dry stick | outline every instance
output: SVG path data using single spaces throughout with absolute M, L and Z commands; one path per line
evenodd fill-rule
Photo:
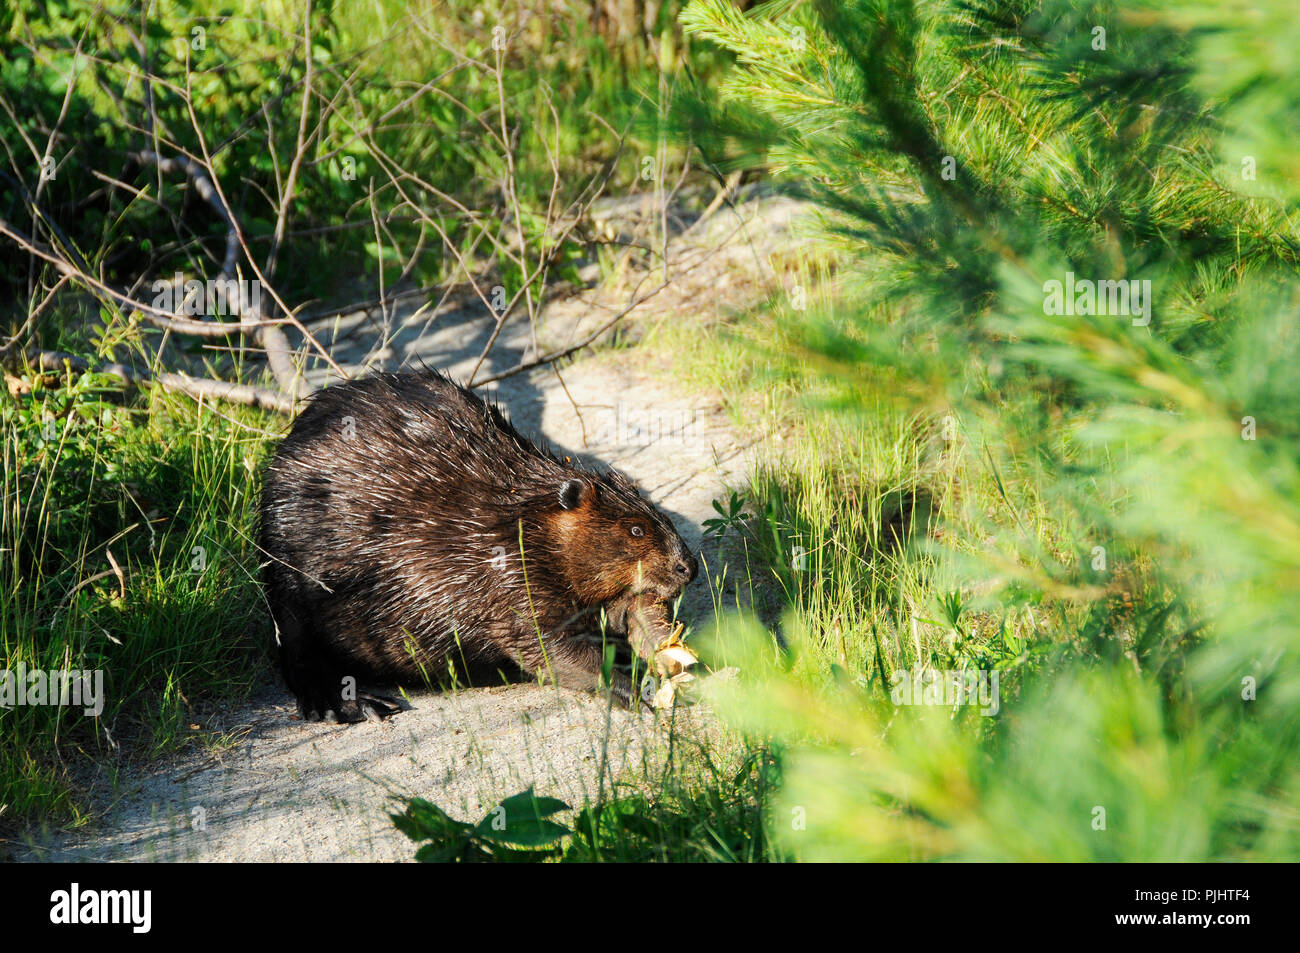
M 461 203 L 402 167 L 383 151 L 368 133 L 362 134 L 370 149 L 371 155 L 385 172 L 394 188 L 417 214 L 419 220 L 432 227 L 439 235 L 448 251 L 456 258 L 459 266 L 464 271 L 475 293 L 487 309 L 494 310 L 461 255 L 459 250 L 438 222 L 429 217 L 401 186 L 400 179 L 407 179 L 459 210 L 469 222 L 478 223 L 479 218 Z M 483 225 L 479 225 L 480 235 L 489 239 L 499 253 L 515 264 L 526 278 L 520 289 L 502 311 L 502 315 L 470 378 L 472 387 L 473 377 L 499 334 L 505 318 L 510 314 L 520 297 L 531 293 L 531 285 L 539 274 L 545 274 L 557 253 L 544 257 L 530 275 L 522 250 L 518 256 Z M 560 237 L 557 248 L 561 245 L 580 220 L 579 215 Z M 501 140 L 484 124 L 494 139 Z
M 133 291 L 121 292 L 94 278 L 88 264 L 49 218 L 19 180 L 13 180 L 36 220 L 45 225 L 60 246 L 61 256 L 41 247 L 38 239 L 20 232 L 3 219 L 0 219 L 0 233 L 10 238 L 24 250 L 54 265 L 62 274 L 107 297 L 144 315 L 147 320 L 164 329 L 201 337 L 217 337 L 252 330 L 257 326 L 251 322 L 229 323 L 198 321 L 176 316 L 174 312 L 164 311 L 134 299 Z
M 0 348 L 0 359 L 4 358 L 16 345 L 34 324 L 41 314 L 54 300 L 60 289 L 72 279 L 67 275 L 61 275 L 53 287 L 49 289 L 42 301 L 34 308 L 29 308 L 28 315 L 24 322 L 12 336 Z
M 407 205 L 415 211 L 418 221 L 434 229 L 439 235 L 445 247 L 457 261 L 457 267 L 464 272 L 471 288 L 486 308 L 493 310 L 487 296 L 479 285 L 472 270 L 459 249 L 437 220 L 430 217 L 401 186 L 399 179 L 388 167 L 389 162 L 401 173 L 401 178 L 408 178 L 423 187 L 420 179 L 402 169 L 372 141 L 372 156 L 388 176 L 394 189 Z M 499 249 L 499 242 L 485 226 L 479 226 L 479 236 L 488 237 Z
M 305 75 L 295 152 L 289 170 L 276 220 L 272 243 L 264 270 L 269 275 L 274 274 L 280 247 L 283 240 L 289 209 L 303 157 L 312 88 L 313 66 L 311 27 L 312 0 L 307 0 L 305 7 L 304 26 Z
M 399 178 L 408 179 L 417 186 L 454 208 L 463 215 L 468 222 L 479 224 L 485 217 L 470 209 L 451 195 L 439 189 L 431 183 L 402 167 L 377 145 L 372 136 L 367 136 L 365 140 L 370 148 L 372 157 L 383 167 L 386 162 L 402 174 Z M 503 255 L 518 265 L 522 264 L 507 245 L 494 235 L 487 231 L 486 226 L 480 224 L 497 253 Z M 400 192 L 418 216 L 420 221 L 432 222 L 426 213 L 403 192 L 397 184 L 397 178 L 385 167 L 391 183 Z M 449 250 L 455 250 L 455 246 L 451 243 Z
M 197 399 L 220 399 L 292 415 L 295 407 L 295 401 L 287 396 L 268 389 L 216 380 L 191 377 L 185 374 L 139 370 L 115 363 L 93 366 L 83 358 L 63 352 L 39 350 L 27 354 L 28 360 L 42 371 L 58 371 L 66 365 L 81 373 L 90 372 L 108 374 L 138 387 L 154 382 L 167 390 L 184 394 Z
M 281 322 L 261 320 L 242 320 L 238 322 L 208 322 L 175 317 L 172 313 L 160 309 L 131 297 L 129 293 L 120 291 L 94 277 L 87 269 L 78 266 L 71 261 L 41 246 L 28 236 L 14 228 L 4 219 L 0 219 L 0 234 L 10 239 L 24 251 L 53 265 L 60 273 L 129 309 L 140 312 L 146 319 L 162 328 L 194 337 L 222 337 L 233 334 L 251 332 L 264 324 Z
M 504 71 L 503 67 L 504 49 L 497 49 L 494 67 L 497 92 L 501 139 L 504 144 L 503 152 L 506 166 L 503 190 L 513 212 L 515 225 L 519 238 L 519 270 L 521 277 L 527 274 L 527 245 L 522 214 L 517 191 L 517 177 L 514 160 L 514 150 L 517 144 L 520 127 L 516 127 L 514 133 L 509 133 L 504 88 Z M 525 280 L 521 288 L 524 293 L 526 307 L 529 319 L 533 353 L 537 354 L 540 350 L 536 333 L 536 307 L 533 301 L 531 283 Z M 549 210 L 545 228 L 550 228 Z M 508 310 L 503 312 L 503 317 L 508 314 Z
M 344 115 L 342 120 L 368 145 L 371 155 L 384 169 L 392 185 L 406 200 L 406 204 L 416 211 L 418 220 L 435 228 L 439 233 L 448 249 L 464 268 L 458 250 L 438 224 L 432 221 L 398 184 L 398 178 L 384 163 L 401 173 L 400 178 L 409 179 L 421 188 L 448 204 L 462 214 L 468 222 L 479 225 L 482 235 L 488 238 L 496 251 L 517 266 L 522 273 L 526 273 L 526 262 L 481 223 L 484 217 L 466 206 L 458 200 L 401 166 L 379 147 L 373 138 L 374 124 L 362 132 Z M 485 131 L 489 138 L 506 150 L 511 147 L 481 116 L 475 114 L 464 103 L 438 87 L 421 87 L 443 96 L 476 121 Z M 477 67 L 484 71 L 490 71 L 490 67 L 447 48 L 465 64 Z M 492 309 L 486 297 L 471 279 L 474 289 L 487 308 Z M 518 300 L 518 293 L 511 303 Z M 466 269 L 467 277 L 471 273 Z
M 550 231 L 556 220 L 555 204 L 559 189 L 560 171 L 558 156 L 560 135 L 560 120 L 549 91 L 545 93 L 548 108 L 552 116 L 554 125 L 555 147 L 554 152 L 543 136 L 542 140 L 552 171 L 552 185 L 548 198 L 546 217 L 546 227 L 543 235 Z M 585 421 L 581 409 L 570 392 L 557 364 L 552 364 L 551 367 L 580 425 L 582 441 L 582 445 L 585 449 L 588 445 Z M 548 271 L 542 276 L 540 297 L 538 304 L 539 310 L 546 296 L 546 282 L 549 275 Z M 536 343 L 536 322 L 533 321 L 534 356 L 541 350 Z
M 540 351 L 537 335 L 539 317 L 546 295 L 546 285 L 551 265 L 562 247 L 564 238 L 557 242 L 551 256 L 544 256 L 545 237 L 557 223 L 558 217 L 555 207 L 559 193 L 561 174 L 558 157 L 560 134 L 560 121 L 549 88 L 543 85 L 542 92 L 548 109 L 552 116 L 555 146 L 553 151 L 545 136 L 538 134 L 552 171 L 552 183 L 548 196 L 541 241 L 538 253 L 540 278 L 539 283 L 540 289 L 538 301 L 533 305 L 530 290 L 527 302 L 533 356 L 539 355 Z M 512 166 L 511 193 L 517 195 L 517 187 Z M 581 415 L 576 404 L 570 396 L 571 405 L 581 421 Z M 580 221 L 580 216 L 575 218 L 565 236 Z M 521 250 L 523 242 L 522 226 L 520 230 Z
M 397 277 L 391 284 L 398 284 L 407 280 L 413 272 L 423 252 L 426 239 L 425 228 L 420 228 L 411 253 L 406 256 L 406 261 Z M 372 204 L 372 217 L 377 228 L 381 229 L 391 245 L 400 257 L 402 254 L 401 243 L 390 227 L 387 215 L 380 221 L 376 215 L 373 205 L 373 191 L 369 200 Z M 370 181 L 370 189 L 373 190 L 373 176 Z
M 400 179 L 409 179 L 417 185 L 443 198 L 441 193 L 415 175 L 403 169 L 371 139 L 372 156 L 388 176 L 391 185 L 404 201 L 416 214 L 418 221 L 429 226 L 438 233 L 447 251 L 456 259 L 459 271 L 463 271 L 473 291 L 483 305 L 490 311 L 494 310 L 487 296 L 476 280 L 474 273 L 457 246 L 438 221 L 430 217 L 402 187 Z M 447 196 L 450 202 L 466 212 L 467 220 L 479 226 L 479 237 L 486 237 L 495 246 L 497 251 L 514 261 L 512 254 L 502 246 L 500 240 L 484 225 L 479 224 L 479 219 L 454 200 Z M 507 311 L 517 302 L 521 292 L 517 292 L 507 305 Z M 401 176 L 395 176 L 389 165 L 398 171 Z
M 533 367 L 552 362 L 575 352 L 588 344 L 632 310 L 667 286 L 667 281 L 644 296 L 633 300 L 627 307 L 594 333 L 576 345 L 531 361 L 524 362 L 499 374 L 476 381 L 477 372 L 499 335 L 505 320 L 523 292 L 517 292 L 502 313 L 467 382 L 470 388 L 505 378 Z M 394 188 L 418 214 L 425 221 L 438 231 L 445 245 L 464 269 L 474 291 L 491 311 L 491 306 L 461 257 L 459 251 L 438 223 L 426 215 L 405 191 L 389 166 L 417 184 L 442 197 L 439 191 L 400 167 L 370 139 L 372 154 L 387 174 Z M 589 197 L 576 203 L 581 206 L 571 222 L 561 233 L 556 243 L 556 250 L 560 248 L 607 185 L 617 164 L 617 156 L 607 166 L 603 178 L 593 180 L 583 192 L 595 185 Z M 537 268 L 528 278 L 525 287 L 548 270 L 558 251 L 543 257 Z M 482 227 L 482 233 L 501 249 L 498 240 Z M 454 204 L 474 220 L 468 209 L 453 200 Z M 524 263 L 507 252 L 507 256 L 520 265 Z M 620 140 L 619 156 L 625 144 Z
M 436 88 L 438 82 L 462 68 L 458 65 L 448 68 L 416 89 L 416 91 L 370 122 L 362 133 L 354 132 L 353 139 L 359 140 L 373 133 L 389 119 L 400 112 L 428 92 Z M 329 101 L 328 114 L 338 114 L 337 101 L 346 93 L 351 96 L 351 82 L 356 70 L 343 83 L 343 88 Z M 349 143 L 343 143 L 334 149 L 320 154 L 314 163 L 326 162 L 349 147 Z
M 298 318 L 281 298 L 257 264 L 230 209 L 217 177 L 213 172 L 208 147 L 193 106 L 192 92 L 190 88 L 191 74 L 189 67 L 187 50 L 185 105 L 204 157 L 204 164 L 215 194 L 235 228 L 235 236 L 249 264 L 260 283 L 270 294 L 287 318 L 342 380 L 346 380 L 350 377 Z M 265 325 L 258 339 L 266 349 L 273 371 L 279 381 L 281 371 L 276 370 L 277 352 L 286 364 L 292 366 L 287 357 L 290 351 L 287 338 L 278 325 Z M 299 380 L 295 371 L 290 370 L 290 394 L 296 398 L 299 394 Z
M 622 154 L 626 135 L 618 135 L 619 144 L 615 155 L 607 165 L 604 178 L 596 185 L 597 177 L 593 177 L 573 204 L 578 209 L 569 225 L 562 234 L 552 254 L 541 261 L 541 294 L 544 301 L 551 265 L 568 236 L 587 215 L 597 199 L 603 192 Z M 543 137 L 542 142 L 552 169 L 552 186 L 548 198 L 545 235 L 556 223 L 555 202 L 559 191 L 560 169 L 558 156 L 560 135 L 560 120 L 550 92 L 546 89 L 545 94 L 547 106 L 553 119 L 555 146 L 554 151 Z M 557 364 L 552 362 L 551 367 L 580 425 L 583 447 L 587 447 L 587 433 L 581 409 L 570 392 Z M 539 354 L 536 337 L 536 315 L 530 310 L 530 321 L 533 331 L 534 356 Z M 475 367 L 475 374 L 487 353 L 486 348 Z M 504 313 L 494 333 L 499 334 L 504 321 Z M 668 261 L 664 259 L 665 281 L 668 277 Z M 542 304 L 540 299 L 537 306 L 539 310 Z M 473 374 L 469 383 L 473 387 Z
M 226 228 L 226 250 L 218 280 L 233 279 L 236 274 L 242 244 L 236 220 L 216 188 L 214 178 L 210 178 L 200 164 L 186 157 L 164 157 L 150 149 L 135 155 L 139 161 L 156 165 L 160 172 L 169 173 L 179 170 L 191 181 L 202 199 L 218 214 Z M 251 306 L 244 298 L 242 285 L 236 284 L 236 311 L 242 316 L 252 314 L 257 323 L 253 330 L 255 340 L 265 349 L 269 366 L 280 388 L 296 399 L 300 394 L 297 372 L 290 357 L 291 350 L 286 334 L 278 327 L 263 323 L 260 307 Z
M 130 293 L 122 293 L 93 277 L 87 267 L 79 267 L 61 256 L 42 248 L 34 241 L 0 219 L 0 233 L 8 237 L 34 258 L 40 258 L 55 266 L 65 281 L 71 279 L 139 312 L 166 329 L 199 336 L 223 336 L 233 331 L 258 328 L 263 321 L 242 321 L 237 325 L 195 321 L 178 318 L 133 299 Z M 161 372 L 138 371 L 119 365 L 108 365 L 102 371 L 135 384 L 154 380 L 165 388 L 199 397 L 217 397 L 287 413 L 293 413 L 294 401 L 263 389 L 221 381 L 191 378 L 186 375 Z M 82 371 L 91 369 L 89 363 L 72 355 L 38 351 L 33 355 L 43 369 L 68 363 Z M 39 205 L 31 201 L 34 216 L 44 218 Z
M 743 170 L 736 170 L 720 185 L 714 198 L 697 219 L 688 226 L 682 233 L 683 238 L 690 235 L 694 231 L 710 219 L 717 210 L 733 196 L 743 174 Z
M 498 381 L 530 369 L 562 359 L 589 345 L 632 311 L 667 288 L 672 282 L 666 278 L 651 290 L 633 300 L 597 329 L 576 343 L 536 359 L 525 361 L 497 374 L 476 381 L 472 386 L 477 386 Z M 677 276 L 690 274 L 716 255 L 728 243 L 724 240 L 716 247 L 700 256 L 694 263 L 678 270 Z M 743 223 L 730 233 L 727 239 L 744 229 Z M 643 277 L 637 288 L 646 281 Z
M 44 171 L 44 163 L 52 158 L 52 152 L 68 110 L 78 79 L 76 65 L 90 27 L 88 22 L 78 39 L 72 59 L 71 75 L 65 78 L 67 86 L 57 119 L 50 131 L 41 161 L 41 171 L 35 188 L 32 212 L 32 236 L 38 236 L 38 218 L 35 207 L 39 202 L 47 180 Z M 29 299 L 34 291 L 34 262 L 28 260 L 28 287 Z
M 454 293 L 459 284 L 457 278 L 458 272 L 453 272 L 436 302 L 429 302 L 430 308 L 430 316 L 425 322 L 418 334 L 421 338 L 428 330 L 430 325 L 441 314 L 441 310 Z M 480 230 L 479 234 L 474 238 L 468 250 L 468 255 L 472 256 L 476 253 L 484 233 Z M 390 297 L 395 301 L 403 292 L 397 292 Z M 470 277 L 468 271 L 466 277 Z M 425 293 L 421 289 L 419 293 Z M 403 362 L 409 359 L 409 355 Z M 462 268 L 458 264 L 458 269 Z
M 190 181 L 199 195 L 213 210 L 221 220 L 226 229 L 225 254 L 222 260 L 220 272 L 222 276 L 234 276 L 238 265 L 240 249 L 237 226 L 233 215 L 220 199 L 213 184 L 200 163 L 185 156 L 166 157 L 151 149 L 129 154 L 142 165 L 153 165 L 164 174 L 182 173 Z
M 149 3 L 142 3 L 140 9 L 140 32 L 135 32 L 128 26 L 123 18 L 120 24 L 135 48 L 143 69 L 142 85 L 147 126 L 147 140 L 155 152 L 161 153 L 162 140 L 159 130 L 161 123 L 158 116 L 153 88 L 154 78 L 148 47 L 144 40 L 148 33 Z M 164 173 L 161 168 L 155 168 L 155 185 L 161 206 Z M 125 120 L 127 116 L 124 105 L 115 94 L 113 98 Z M 168 215 L 179 234 L 179 217 Z M 106 81 L 101 81 L 101 88 L 107 90 L 111 88 Z M 157 355 L 161 360 L 161 347 Z
M 585 420 L 575 399 L 570 392 L 557 364 L 552 364 L 551 368 L 565 395 L 569 402 L 580 425 L 581 433 L 582 445 L 584 449 L 588 447 L 587 433 L 585 425 Z
M 613 160 L 608 163 L 603 180 L 587 200 L 585 207 L 579 208 L 569 225 L 564 228 L 555 241 L 551 254 L 543 257 L 540 261 L 537 270 L 524 282 L 524 288 L 528 288 L 540 276 L 544 279 L 551 265 L 563 250 L 563 246 L 604 189 L 616 168 L 618 159 L 622 155 L 623 142 L 620 141 L 619 150 Z M 468 387 L 476 386 L 476 379 L 478 372 L 491 349 L 494 345 L 523 290 L 522 288 L 502 310 L 491 335 L 480 354 L 468 379 Z
M 383 302 L 386 290 L 384 259 L 385 249 L 383 243 L 375 199 L 373 176 L 368 184 L 369 206 L 374 232 L 377 258 L 378 285 L 381 303 Z M 390 336 L 392 317 L 386 304 L 382 305 L 381 336 L 385 341 L 385 347 Z
M 201 252 L 206 252 L 202 236 L 193 228 L 173 214 L 160 199 L 129 183 L 91 168 L 90 174 L 107 185 L 130 194 L 133 199 L 154 206 L 167 217 L 176 235 L 175 244 L 155 243 L 154 254 L 133 288 L 127 291 L 127 295 L 134 296 L 134 290 L 145 282 L 147 274 L 155 261 L 162 259 L 165 252 L 172 250 L 186 253 L 197 272 L 201 267 L 197 255 L 191 254 L 190 249 L 197 249 Z M 157 191 L 161 194 L 161 184 L 156 184 Z M 161 348 L 158 353 L 161 359 Z
M 376 245 L 381 251 L 378 268 L 380 295 L 379 303 L 382 311 L 381 338 L 377 340 L 366 356 L 362 366 L 370 366 L 371 359 L 382 353 L 395 340 L 402 329 L 393 329 L 393 316 L 390 312 L 387 288 L 389 284 L 384 274 L 382 237 L 386 237 L 389 244 L 400 258 L 402 254 L 401 242 L 378 213 L 372 176 L 368 186 L 368 203 L 375 233 Z M 399 284 L 407 279 L 415 268 L 423 252 L 426 240 L 426 230 L 422 223 L 415 245 L 397 277 L 391 284 Z M 433 302 L 426 301 L 402 323 L 404 327 L 409 327 L 422 315 L 433 307 Z M 415 336 L 418 341 L 423 335 L 422 331 Z M 477 249 L 477 239 L 473 247 Z
M 479 386 L 498 381 L 530 369 L 559 360 L 572 354 L 593 342 L 616 323 L 641 304 L 660 293 L 670 282 L 664 281 L 641 297 L 635 299 L 594 332 L 575 344 L 534 359 L 525 361 L 513 367 L 499 373 L 481 378 L 468 386 Z
M 144 134 L 153 144 L 153 153 L 160 155 L 160 146 L 161 142 L 158 132 L 159 122 L 153 104 L 153 83 L 158 82 L 185 101 L 192 121 L 194 117 L 189 87 L 189 75 L 187 69 L 187 85 L 183 88 L 167 81 L 153 74 L 148 61 L 146 47 L 142 40 L 123 22 L 121 24 L 128 34 L 135 46 L 145 67 L 143 80 L 146 103 L 148 110 L 148 127 L 144 129 L 134 125 L 131 121 L 119 99 L 113 97 L 121 112 L 123 124 L 128 128 Z M 292 372 L 292 367 L 287 357 L 290 350 L 287 340 L 280 331 L 278 327 L 273 327 L 271 322 L 263 322 L 263 330 L 253 329 L 263 343 L 269 338 L 269 343 L 265 349 L 273 371 L 279 381 L 281 374 L 289 374 L 291 381 L 297 377 Z M 219 186 L 213 190 L 220 200 L 220 204 L 210 198 L 204 197 L 224 218 L 228 217 L 230 222 L 235 224 L 233 214 L 229 214 L 229 209 L 223 209 L 225 198 L 221 196 Z M 183 154 L 188 162 L 193 163 L 197 166 L 197 159 L 176 143 L 169 140 L 168 144 L 178 152 Z M 289 316 L 288 323 L 297 323 L 292 314 L 267 283 L 264 281 L 273 296 Z M 160 194 L 162 187 L 162 177 L 164 173 L 162 167 L 157 166 L 158 178 L 157 184 Z M 233 274 L 234 263 L 238 260 L 231 261 L 228 255 L 227 262 L 227 274 Z M 283 91 L 274 101 L 278 101 L 288 95 L 292 88 Z M 230 139 L 216 151 L 223 151 L 228 144 L 234 140 Z M 145 8 L 141 7 L 142 25 L 145 19 Z M 211 171 L 211 160 L 208 156 L 207 169 Z M 196 126 L 196 130 L 199 134 L 201 144 L 203 141 L 201 132 Z M 230 235 L 228 230 L 227 243 L 229 253 Z M 311 76 L 309 63 L 307 78 L 309 82 Z M 239 135 L 244 126 L 235 132 L 235 137 Z M 273 241 L 272 246 L 273 254 L 277 244 Z M 267 111 L 265 104 L 262 111 L 266 115 Z M 282 360 L 277 357 L 281 354 L 285 355 Z M 242 235 L 238 244 L 243 245 Z M 271 158 L 275 159 L 273 149 Z M 279 183 L 277 166 L 277 185 Z M 308 341 L 313 339 L 307 334 Z M 105 86 L 105 90 L 111 92 L 109 88 Z M 194 170 L 186 169 L 187 173 Z M 251 120 L 246 120 L 245 125 Z
M 346 96 L 355 100 L 352 89 L 352 75 L 344 80 L 338 96 L 330 105 L 331 112 L 338 115 L 352 128 L 354 137 L 366 143 L 397 192 L 416 213 L 411 220 L 432 227 L 438 233 L 447 249 L 457 260 L 459 270 L 463 270 L 481 300 L 487 305 L 487 298 L 474 280 L 472 271 L 456 246 L 437 222 L 433 222 L 401 187 L 397 173 L 409 178 L 409 173 L 379 149 L 372 136 L 377 123 L 373 122 L 362 132 L 336 106 L 338 97 Z M 388 308 L 391 296 L 382 288 L 383 276 L 381 270 L 381 295 L 378 303 L 383 312 L 383 326 L 381 336 L 362 363 L 369 365 L 372 356 L 390 344 Z M 372 227 L 376 229 L 376 242 L 380 241 L 378 232 L 382 229 L 396 245 L 396 240 L 382 223 L 377 220 L 374 192 L 373 179 L 367 195 Z M 414 266 L 425 239 L 422 231 L 419 241 L 399 279 L 403 280 Z M 470 250 L 471 255 L 485 237 L 495 239 L 485 227 L 480 226 Z M 431 89 L 440 76 L 419 88 L 406 102 L 411 102 Z M 454 289 L 454 280 L 444 291 L 435 309 L 443 305 Z M 461 207 L 468 220 L 475 221 L 473 214 Z M 399 292 L 392 296 L 392 300 L 401 295 L 410 292 Z M 369 313 L 373 305 L 363 303 Z M 341 309 L 330 309 L 336 314 Z M 447 70 L 444 76 L 455 70 Z
M 427 29 L 422 18 L 412 17 L 413 21 L 422 33 L 445 52 L 457 60 L 456 70 L 468 67 L 474 68 L 485 74 L 491 73 L 493 69 L 488 63 L 465 54 L 448 43 L 441 36 Z M 508 141 L 498 135 L 484 115 L 495 111 L 490 106 L 477 114 L 465 103 L 442 88 L 434 86 L 429 90 L 448 99 L 470 117 L 504 150 L 508 148 Z M 506 38 L 504 47 L 508 48 L 520 34 L 521 30 L 517 30 Z M 449 75 L 450 70 L 442 75 Z

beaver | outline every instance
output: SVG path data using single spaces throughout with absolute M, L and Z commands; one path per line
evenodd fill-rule
M 666 516 L 647 501 L 630 480 L 612 468 L 590 468 L 565 461 L 521 435 L 495 403 L 485 401 L 439 371 L 384 373 L 326 388 L 313 396 L 266 468 L 260 508 L 260 545 L 264 553 L 264 585 L 276 630 L 282 673 L 304 719 L 349 722 L 390 715 L 400 709 L 393 700 L 356 687 L 412 683 L 457 665 L 512 663 L 527 673 L 570 689 L 600 690 L 604 652 L 594 630 L 625 636 L 629 607 L 672 601 L 697 575 L 697 561 Z M 636 703 L 630 677 L 614 670 L 611 689 L 622 705 Z

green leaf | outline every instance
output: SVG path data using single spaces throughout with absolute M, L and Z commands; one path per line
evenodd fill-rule
M 459 836 L 463 837 L 473 829 L 469 824 L 456 821 L 431 802 L 418 798 L 414 798 L 407 802 L 406 812 L 389 815 L 396 827 L 412 840 L 416 841 Z
M 485 816 L 473 830 L 475 836 L 491 842 L 526 847 L 548 847 L 573 832 L 568 828 L 547 818 L 557 813 L 572 809 L 565 802 L 549 797 L 537 797 L 531 787 L 525 791 L 507 798 Z
M 532 848 L 542 848 L 551 847 L 572 833 L 571 829 L 552 821 L 541 819 L 522 819 L 513 823 L 509 823 L 501 830 L 488 829 L 475 832 L 477 836 L 486 841 L 517 847 Z

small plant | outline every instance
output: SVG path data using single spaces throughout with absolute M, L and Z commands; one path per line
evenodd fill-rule
M 674 752 L 667 764 L 651 768 L 638 777 L 613 781 L 607 792 L 575 812 L 569 827 L 554 818 L 570 807 L 561 800 L 535 795 L 531 788 L 504 800 L 476 823 L 459 822 L 423 798 L 397 799 L 406 809 L 390 815 L 397 828 L 419 844 L 415 859 L 424 862 L 694 862 L 698 861 L 753 862 L 784 859 L 786 855 L 773 845 L 769 829 L 768 794 L 780 781 L 777 753 L 767 746 L 708 743 L 673 730 Z
M 736 491 L 732 491 L 727 501 L 725 510 L 720 501 L 716 500 L 712 501 L 712 506 L 720 516 L 704 520 L 703 525 L 705 534 L 720 538 L 727 533 L 740 533 L 743 528 L 744 521 L 750 517 L 743 511 L 747 501 L 742 494 Z
M 408 799 L 404 812 L 389 814 L 395 826 L 414 842 L 426 842 L 416 851 L 416 861 L 427 863 L 500 861 L 527 862 L 558 856 L 560 842 L 572 833 L 571 829 L 551 819 L 554 815 L 572 809 L 565 802 L 549 797 L 538 797 L 531 788 L 503 800 L 476 824 L 456 821 L 431 802 L 418 798 Z

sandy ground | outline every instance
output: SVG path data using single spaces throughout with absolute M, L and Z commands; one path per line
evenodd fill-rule
M 293 714 L 293 700 L 281 686 L 266 684 L 247 704 L 219 713 L 217 719 L 237 741 L 216 753 L 197 751 L 124 775 L 101 806 L 102 819 L 92 832 L 34 834 L 18 855 L 40 860 L 409 860 L 414 846 L 395 830 L 387 817 L 393 793 L 424 796 L 457 817 L 477 820 L 502 798 L 530 786 L 579 806 L 614 778 L 634 778 L 664 742 L 665 729 L 652 715 L 610 711 L 602 698 L 528 684 L 466 689 L 454 694 L 411 693 L 412 708 L 381 724 L 342 726 L 302 723 Z M 675 392 L 666 377 L 648 372 L 643 351 L 633 347 L 585 356 L 558 375 L 550 368 L 510 377 L 490 389 L 520 429 L 550 443 L 556 452 L 616 466 L 634 479 L 697 552 L 712 500 L 742 482 L 753 451 L 730 430 L 715 399 Z M 688 320 L 705 310 L 740 305 L 767 286 L 770 255 L 790 249 L 795 208 L 781 201 L 763 200 L 742 206 L 743 221 L 729 210 L 675 238 L 672 251 L 681 271 L 678 281 L 642 306 L 639 314 Z M 462 302 L 431 309 L 425 301 L 386 313 L 360 312 L 321 322 L 313 329 L 349 371 L 424 363 L 467 378 L 496 321 L 486 309 Z M 629 294 L 627 287 L 594 289 L 548 306 L 537 326 L 537 340 L 544 351 L 581 335 Z M 523 321 L 507 324 L 483 367 L 490 374 L 529 357 L 535 330 Z M 681 615 L 698 624 L 712 618 L 713 597 L 703 571 L 686 596 Z M 721 573 L 717 551 L 706 545 L 702 552 L 709 576 Z M 317 362 L 308 367 L 308 378 L 319 386 L 329 372 Z M 687 725 L 709 718 L 699 707 L 686 719 Z

